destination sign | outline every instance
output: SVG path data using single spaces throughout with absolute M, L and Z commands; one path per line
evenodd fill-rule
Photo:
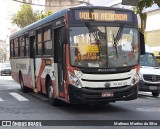
M 101 10 L 75 10 L 75 20 L 80 21 L 89 21 L 87 20 L 92 21 L 115 21 L 128 22 L 132 22 L 132 16 L 133 16 L 131 12 L 119 11 Z

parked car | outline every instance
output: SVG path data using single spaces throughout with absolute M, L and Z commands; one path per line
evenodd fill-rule
M 11 75 L 11 68 L 10 63 L 1 63 L 0 66 L 0 73 L 1 77 L 3 75 Z
M 140 60 L 140 77 L 139 90 L 142 91 L 148 92 L 152 92 L 152 95 L 155 97 L 159 96 L 160 92 L 160 69 L 159 64 L 158 64 L 156 59 L 152 51 L 149 47 L 149 46 L 146 45 L 145 47 L 146 51 L 147 52 L 143 55 L 141 55 Z

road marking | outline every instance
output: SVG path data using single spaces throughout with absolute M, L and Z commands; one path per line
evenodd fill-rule
M 8 93 L 11 95 L 19 101 L 29 101 L 29 100 L 17 93 L 11 92 L 12 93 Z
M 4 100 L 0 98 L 0 101 L 4 101 Z
M 142 108 L 135 108 L 140 111 L 153 112 L 160 112 L 160 107 L 157 108 L 153 107 L 146 107 Z

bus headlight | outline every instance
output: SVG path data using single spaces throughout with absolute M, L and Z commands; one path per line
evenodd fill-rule
M 139 75 L 137 73 L 133 78 L 131 82 L 131 86 L 135 85 L 138 81 L 139 83 Z
M 70 83 L 75 86 L 79 88 L 83 87 L 82 86 L 81 82 L 79 80 L 75 75 L 69 72 L 68 71 L 69 79 Z

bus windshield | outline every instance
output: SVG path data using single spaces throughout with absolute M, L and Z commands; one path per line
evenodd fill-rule
M 70 54 L 71 64 L 72 66 L 83 67 L 92 67 L 107 68 L 120 67 L 133 66 L 138 64 L 139 47 L 138 40 L 138 33 L 137 29 L 133 28 L 126 28 L 122 26 L 118 27 L 114 27 L 96 26 L 92 26 L 88 24 L 87 23 L 86 27 L 70 27 Z
M 145 55 L 141 55 L 140 58 L 140 65 L 143 66 L 155 67 L 159 67 L 158 63 L 157 63 L 156 59 L 152 53 L 146 53 Z

